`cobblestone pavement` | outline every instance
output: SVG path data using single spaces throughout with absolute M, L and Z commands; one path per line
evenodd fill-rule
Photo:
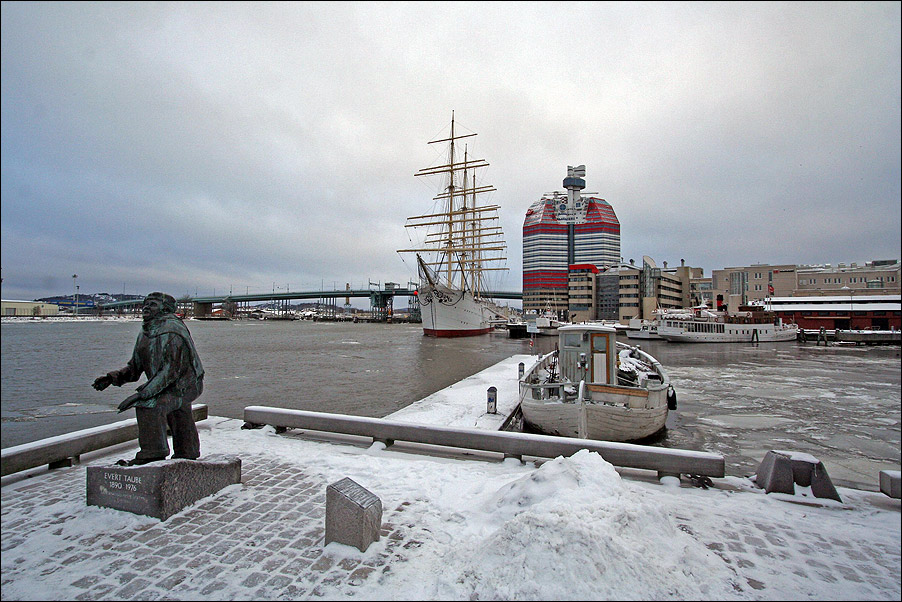
M 85 504 L 86 465 L 109 465 L 116 451 L 78 466 L 42 472 L 2 486 L 2 599 L 107 600 L 272 600 L 372 598 L 374 581 L 397 582 L 398 575 L 423 579 L 416 564 L 426 557 L 445 559 L 459 542 L 456 534 L 464 515 L 456 512 L 433 532 L 423 527 L 436 510 L 428 493 L 407 485 L 383 511 L 381 537 L 364 552 L 336 544 L 324 546 L 326 488 L 342 471 L 328 475 L 314 471 L 323 454 L 337 454 L 339 449 L 251 431 L 223 430 L 218 439 L 209 435 L 208 448 L 242 450 L 242 482 L 199 501 L 165 521 Z M 664 509 L 676 527 L 722 560 L 730 572 L 736 600 L 810 599 L 810 592 L 833 591 L 832 599 L 899 600 L 900 590 L 899 502 L 871 492 L 844 491 L 846 504 L 823 507 L 780 500 L 736 479 L 716 489 L 666 488 L 655 480 L 624 479 L 633 499 L 654 499 L 654 507 Z M 529 474 L 528 467 L 480 463 L 441 464 L 450 487 L 461 487 L 472 478 L 487 479 L 485 471 Z M 355 478 L 392 460 L 384 456 L 372 457 L 361 452 L 347 457 L 359 467 Z M 289 448 L 298 444 L 308 451 L 293 462 Z M 874 530 L 877 510 L 885 528 Z
M 215 494 L 163 522 L 136 516 L 137 525 L 114 532 L 92 533 L 66 527 L 76 517 L 65 509 L 85 502 L 85 466 L 57 470 L 12 486 L 14 494 L 2 496 L 2 553 L 13 557 L 16 546 L 28 538 L 42 536 L 48 525 L 30 518 L 39 507 L 59 505 L 62 511 L 55 513 L 53 536 L 64 538 L 66 545 L 39 559 L 4 559 L 3 590 L 17 578 L 16 564 L 31 564 L 28 572 L 54 584 L 59 599 L 91 600 L 266 599 L 275 588 L 282 592 L 281 599 L 305 599 L 323 596 L 322 586 L 344 583 L 351 589 L 374 571 L 384 571 L 403 558 L 401 550 L 417 543 L 407 540 L 402 525 L 403 507 L 384 510 L 381 537 L 383 547 L 375 558 L 362 559 L 335 555 L 324 549 L 326 481 L 306 474 L 295 465 L 273 463 L 271 457 L 242 455 L 241 489 L 253 488 L 253 496 Z M 100 561 L 105 568 L 98 574 L 86 574 L 85 567 L 96 567 Z
M 796 595 L 785 593 L 788 599 L 806 599 L 806 587 L 827 583 L 834 593 L 829 599 L 862 599 L 866 600 L 897 599 L 902 591 L 900 576 L 902 560 L 898 534 L 875 538 L 865 520 L 855 512 L 839 508 L 823 509 L 786 502 L 799 510 L 792 523 L 775 520 L 766 507 L 749 507 L 747 513 L 738 520 L 734 512 L 725 512 L 715 504 L 698 504 L 698 496 L 688 502 L 676 516 L 679 528 L 701 542 L 737 572 L 737 583 L 747 584 L 748 589 L 761 592 L 764 599 L 771 599 L 773 592 L 766 591 L 769 585 L 789 574 L 794 576 Z M 708 518 L 719 517 L 719 527 L 709 532 L 695 532 L 703 514 Z M 898 501 L 886 499 L 886 508 L 898 508 Z M 844 530 L 835 525 L 839 522 L 845 525 L 844 538 L 835 537 Z M 758 498 L 765 494 L 750 494 Z M 887 590 L 894 592 L 886 597 Z

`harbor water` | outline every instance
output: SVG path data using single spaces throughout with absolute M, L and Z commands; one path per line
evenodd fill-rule
M 649 444 L 707 451 L 724 454 L 728 474 L 744 476 L 754 473 L 765 453 L 771 449 L 807 452 L 822 460 L 835 483 L 874 489 L 879 470 L 899 470 L 902 423 L 902 377 L 899 347 L 843 347 L 792 343 L 726 344 L 682 344 L 624 339 L 655 355 L 667 369 L 677 393 L 678 409 L 669 415 L 666 432 Z M 198 402 L 208 404 L 210 414 L 242 419 L 244 406 L 263 405 L 376 417 L 383 417 L 513 355 L 552 351 L 557 338 L 510 339 L 505 332 L 459 339 L 425 338 L 419 325 L 296 321 L 187 321 L 205 368 L 205 390 Z M 137 384 L 96 392 L 90 385 L 96 377 L 126 364 L 140 328 L 140 321 L 4 321 L 2 327 L 2 448 L 133 417 L 133 413 L 117 414 L 116 406 Z M 484 408 L 485 399 L 474 399 L 474 404 Z

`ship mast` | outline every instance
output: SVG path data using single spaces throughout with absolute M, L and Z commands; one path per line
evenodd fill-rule
M 458 189 L 455 183 L 455 177 L 456 173 L 455 168 L 456 159 L 455 146 L 455 126 L 454 113 L 452 110 L 451 131 L 451 138 L 449 148 L 449 163 L 451 167 L 449 174 L 449 183 L 447 189 L 448 197 L 447 201 L 448 223 L 448 237 L 447 246 L 449 250 L 446 255 L 447 261 L 447 269 L 446 278 L 448 282 L 453 282 L 454 262 L 454 254 L 450 249 L 454 246 L 455 234 L 455 224 L 451 221 L 451 216 L 454 210 L 454 199 L 456 195 L 461 193 L 465 194 L 466 180 L 464 179 L 462 190 L 458 193 Z M 460 168 L 466 175 L 466 170 L 467 156 L 465 151 L 463 163 Z M 464 276 L 461 273 L 461 281 L 458 288 L 465 290 Z
M 501 237 L 501 226 L 486 225 L 493 220 L 497 220 L 498 205 L 477 205 L 477 194 L 496 190 L 491 186 L 476 186 L 476 169 L 488 166 L 487 161 L 471 159 L 466 146 L 462 160 L 457 159 L 456 141 L 476 135 L 475 133 L 460 135 L 456 132 L 454 115 L 452 111 L 451 132 L 450 137 L 432 141 L 428 144 L 448 142 L 449 146 L 446 164 L 419 170 L 414 176 L 447 174 L 447 184 L 433 200 L 441 201 L 440 213 L 409 217 L 406 226 L 410 228 L 427 227 L 438 228 L 435 232 L 427 233 L 422 248 L 402 249 L 398 252 L 416 252 L 421 270 L 428 266 L 436 270 L 435 274 L 451 286 L 468 291 L 478 298 L 481 291 L 484 270 L 508 268 L 490 268 L 483 265 L 488 262 L 504 260 L 504 257 L 488 257 L 485 253 L 503 251 L 506 247 Z M 430 253 L 433 257 L 428 260 L 421 258 L 420 252 Z

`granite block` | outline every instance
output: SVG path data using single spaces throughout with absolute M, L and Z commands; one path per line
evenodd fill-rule
M 160 461 L 138 466 L 87 466 L 86 500 L 88 505 L 100 506 L 158 518 L 164 521 L 201 498 L 208 496 L 229 485 L 241 483 L 241 459 L 233 456 L 211 456 L 196 460 L 177 459 Z
M 776 492 L 794 495 L 796 484 L 800 487 L 810 487 L 812 493 L 815 497 L 833 499 L 837 501 L 842 501 L 828 474 L 824 465 L 816 458 L 808 454 L 799 452 L 773 450 L 767 452 L 756 473 L 756 483 L 768 493 Z
M 327 486 L 326 505 L 325 545 L 333 541 L 358 548 L 361 551 L 365 551 L 370 544 L 379 540 L 382 520 L 382 503 L 378 497 L 348 477 Z
M 902 495 L 902 472 L 898 471 L 893 471 L 883 470 L 879 472 L 879 483 L 881 492 L 895 499 L 900 499 L 900 495 Z
M 792 466 L 790 458 L 784 454 L 778 452 L 768 451 L 758 468 L 756 475 L 756 483 L 768 493 L 776 492 L 794 495 L 794 483 Z

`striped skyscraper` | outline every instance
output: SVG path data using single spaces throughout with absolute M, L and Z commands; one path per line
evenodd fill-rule
M 585 188 L 585 166 L 568 167 L 568 177 L 562 181 L 567 192 L 546 193 L 527 210 L 523 228 L 523 309 L 540 311 L 549 307 L 558 312 L 568 309 L 568 267 L 575 264 L 592 264 L 598 267 L 620 265 L 620 224 L 610 204 L 603 199 L 582 196 L 581 190 Z

